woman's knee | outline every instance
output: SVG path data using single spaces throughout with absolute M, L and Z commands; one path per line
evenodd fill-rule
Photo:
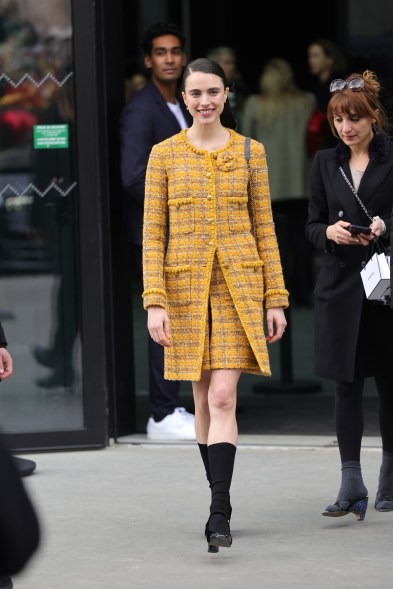
M 235 408 L 236 391 L 230 387 L 223 384 L 212 388 L 209 393 L 209 405 L 218 409 L 229 412 L 234 410 Z

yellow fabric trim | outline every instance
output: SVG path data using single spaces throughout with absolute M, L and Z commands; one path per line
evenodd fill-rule
M 242 262 L 242 267 L 247 268 L 255 268 L 262 267 L 264 266 L 264 262 L 262 260 L 258 260 L 256 261 L 246 262 Z
M 189 204 L 193 204 L 194 200 L 192 197 L 189 197 L 185 198 L 179 198 L 173 199 L 175 198 L 169 199 L 168 200 L 168 206 L 174 205 Z
M 288 296 L 289 294 L 289 292 L 285 289 L 269 289 L 271 290 L 267 290 L 264 295 L 265 297 L 277 295 L 283 295 Z
M 169 267 L 165 267 L 165 272 L 168 273 L 175 273 L 189 271 L 190 269 L 190 265 L 182 265 L 184 266 Z
M 153 294 L 159 294 L 165 297 L 166 299 L 166 294 L 165 290 L 152 288 L 144 291 L 141 296 L 143 298 L 148 295 Z
M 248 197 L 228 197 L 228 201 L 232 203 L 244 203 L 248 202 Z

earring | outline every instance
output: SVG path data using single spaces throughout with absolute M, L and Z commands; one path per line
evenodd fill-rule
M 376 124 L 374 121 L 371 125 L 372 130 L 373 134 L 376 134 L 377 133 L 377 129 Z

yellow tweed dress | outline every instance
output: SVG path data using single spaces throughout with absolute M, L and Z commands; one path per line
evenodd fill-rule
M 200 380 L 202 369 L 237 368 L 249 373 L 271 376 L 269 360 L 264 331 L 264 309 L 288 306 L 288 292 L 285 287 L 272 215 L 265 153 L 263 145 L 255 140 L 251 141 L 252 186 L 258 249 L 253 235 L 248 188 L 249 175 L 244 153 L 244 137 L 230 129 L 230 139 L 226 146 L 214 152 L 197 149 L 189 143 L 184 130 L 176 135 L 154 146 L 149 159 L 146 176 L 143 240 L 144 309 L 155 304 L 166 309 L 170 318 L 172 347 L 165 349 L 165 378 L 171 380 Z M 166 248 L 167 224 L 169 225 L 169 240 Z

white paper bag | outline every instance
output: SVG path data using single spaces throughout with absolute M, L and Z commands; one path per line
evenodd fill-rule
M 375 252 L 364 268 L 360 272 L 366 296 L 371 300 L 378 300 L 390 292 L 390 268 L 385 253 L 379 253 Z

